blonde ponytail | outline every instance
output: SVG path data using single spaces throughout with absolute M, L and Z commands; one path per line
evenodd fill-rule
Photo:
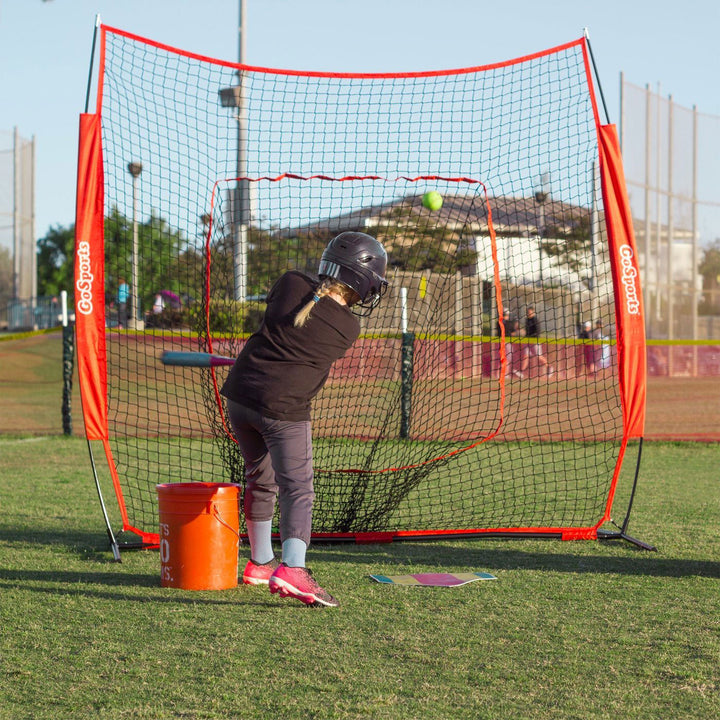
M 324 279 L 316 289 L 312 299 L 304 306 L 303 306 L 294 319 L 294 327 L 303 327 L 316 303 L 330 291 L 332 285 L 332 281 L 328 279 Z
M 322 297 L 325 297 L 328 293 L 333 292 L 342 296 L 348 305 L 355 303 L 360 299 L 356 292 L 344 284 L 333 281 L 331 278 L 324 278 L 316 289 L 311 300 L 302 307 L 294 319 L 294 326 L 299 328 L 304 327 L 309 317 L 312 310 Z

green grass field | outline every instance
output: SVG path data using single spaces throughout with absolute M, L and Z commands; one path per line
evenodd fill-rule
M 625 543 L 471 540 L 381 545 L 315 545 L 309 553 L 316 575 L 342 602 L 338 610 L 313 610 L 247 586 L 213 593 L 160 588 L 157 551 L 124 551 L 122 564 L 112 563 L 83 440 L 77 438 L 0 436 L 0 668 L 0 718 L 556 718 L 708 718 L 720 716 L 720 495 L 717 488 L 720 445 L 646 443 L 643 474 L 630 533 L 657 545 L 657 553 L 642 552 Z M 440 571 L 490 571 L 499 579 L 453 589 L 385 586 L 371 582 L 368 574 Z
M 528 540 L 411 541 L 384 545 L 313 545 L 308 558 L 319 580 L 342 602 L 338 610 L 314 610 L 245 586 L 213 593 L 161 588 L 158 551 L 123 551 L 121 564 L 112 561 L 80 423 L 79 400 L 74 396 L 74 437 L 61 437 L 59 342 L 48 335 L 0 343 L 0 701 L 0 720 L 79 718 L 262 718 L 406 720 L 412 718 L 625 719 L 720 718 L 720 495 L 718 491 L 720 444 L 647 442 L 629 534 L 658 546 L 655 553 L 642 551 L 624 542 L 571 542 Z M 497 582 L 476 582 L 456 589 L 382 586 L 370 580 L 369 574 L 484 570 L 497 576 Z M 697 411 L 691 392 L 679 390 L 669 397 L 667 430 L 683 434 Z M 119 528 L 118 512 L 104 471 L 100 473 L 114 528 Z

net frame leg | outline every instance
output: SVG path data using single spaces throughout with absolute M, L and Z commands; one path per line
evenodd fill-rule
M 618 532 L 598 530 L 597 535 L 598 540 L 624 540 L 634 545 L 639 548 L 647 551 L 656 552 L 656 547 L 627 534 L 628 525 L 637 487 L 642 454 L 643 442 L 643 438 L 640 438 L 638 454 L 634 478 L 629 501 L 624 520 Z
M 94 480 L 101 507 L 113 557 L 115 562 L 122 562 L 119 546 L 112 529 L 100 484 L 91 444 L 88 438 L 87 443 Z

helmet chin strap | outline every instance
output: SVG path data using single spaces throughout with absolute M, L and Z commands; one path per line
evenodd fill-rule
M 373 296 L 373 300 L 371 301 L 360 302 L 355 304 L 350 307 L 351 312 L 358 317 L 366 317 L 370 315 L 379 302 L 379 298 L 377 296 Z

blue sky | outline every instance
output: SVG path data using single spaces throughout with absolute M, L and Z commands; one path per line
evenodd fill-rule
M 607 0 L 593 3 L 583 0 L 484 2 L 477 0 L 246 0 L 247 63 L 255 65 L 310 70 L 361 72 L 432 70 L 481 65 L 514 58 L 576 39 L 587 26 L 611 120 L 619 123 L 619 77 L 622 70 L 627 81 L 673 97 L 675 102 L 707 114 L 720 115 L 720 86 L 718 82 L 717 30 L 720 25 L 720 3 L 716 0 L 688 0 L 680 4 L 666 0 Z M 51 225 L 70 225 L 74 220 L 76 158 L 78 116 L 84 109 L 93 28 L 98 12 L 102 22 L 180 48 L 229 61 L 237 61 L 239 0 L 0 0 L 0 150 L 8 149 L 14 126 L 23 137 L 36 139 L 36 235 L 41 238 Z

